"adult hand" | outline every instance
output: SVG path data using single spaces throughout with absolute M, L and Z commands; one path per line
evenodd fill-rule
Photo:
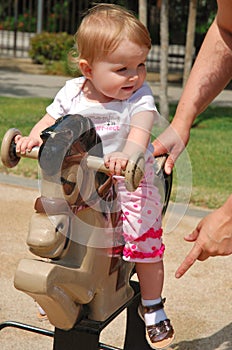
M 178 125 L 178 129 L 171 123 L 164 132 L 158 136 L 158 138 L 153 142 L 154 150 L 154 156 L 158 156 L 164 154 L 168 154 L 168 156 L 165 163 L 164 170 L 166 174 L 170 174 L 179 155 L 181 154 L 189 140 L 189 130 L 185 128 L 183 131 Z
M 195 242 L 192 248 L 176 271 L 175 276 L 177 279 L 184 275 L 187 270 L 194 264 L 196 260 L 204 261 L 211 256 L 224 256 L 232 254 L 232 215 L 231 208 L 232 196 L 230 196 L 226 203 L 220 208 L 208 215 L 200 221 L 195 230 L 190 234 L 183 239 L 189 242 Z

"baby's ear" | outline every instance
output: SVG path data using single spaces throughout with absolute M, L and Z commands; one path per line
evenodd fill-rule
M 79 63 L 79 67 L 83 75 L 84 76 L 89 79 L 92 77 L 92 69 L 90 65 L 86 59 L 80 59 Z

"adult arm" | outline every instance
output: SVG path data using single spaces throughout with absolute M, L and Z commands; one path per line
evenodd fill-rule
M 178 104 L 174 118 L 169 127 L 154 141 L 155 155 L 159 155 L 167 152 L 170 154 L 165 165 L 165 171 L 169 174 L 173 167 L 176 160 L 188 142 L 190 133 L 190 129 L 196 117 L 203 112 L 216 96 L 222 91 L 232 78 L 232 0 L 218 0 L 218 11 L 215 19 L 208 31 L 192 69 L 190 75 Z

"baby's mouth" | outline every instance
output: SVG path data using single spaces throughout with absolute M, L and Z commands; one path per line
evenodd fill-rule
M 134 87 L 135 86 L 129 86 L 127 87 L 123 87 L 122 89 L 126 91 L 132 91 Z

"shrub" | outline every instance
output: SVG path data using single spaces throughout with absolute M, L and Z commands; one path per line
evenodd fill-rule
M 12 31 L 17 29 L 18 31 L 25 32 L 35 32 L 36 30 L 36 17 L 32 17 L 28 12 L 21 14 L 18 15 L 17 21 L 15 17 L 16 16 L 4 16 L 4 12 L 1 17 L 0 26 L 0 30 L 7 30 Z M 3 10 L 0 5 L 0 14 L 2 9 L 3 12 Z
M 45 64 L 49 63 L 53 61 L 59 61 L 66 60 L 69 52 L 74 47 L 74 41 L 73 36 L 66 33 L 65 32 L 61 33 L 53 33 L 43 32 L 32 37 L 30 42 L 31 48 L 29 54 L 32 59 L 34 63 L 41 64 Z
M 45 64 L 45 68 L 44 70 L 46 74 L 51 75 L 57 75 L 66 76 L 77 77 L 81 75 L 82 75 L 80 71 L 77 66 L 78 65 L 70 65 L 70 63 L 67 58 L 66 60 L 58 61 L 53 61 Z
M 77 61 L 73 62 L 73 58 L 77 56 L 77 51 L 74 46 L 74 41 L 73 36 L 66 33 L 53 33 L 43 32 L 32 37 L 30 41 L 31 47 L 29 54 L 32 59 L 34 63 L 41 64 L 45 65 L 45 70 L 47 74 L 60 75 L 67 75 L 75 77 L 81 75 L 81 74 L 77 66 Z

